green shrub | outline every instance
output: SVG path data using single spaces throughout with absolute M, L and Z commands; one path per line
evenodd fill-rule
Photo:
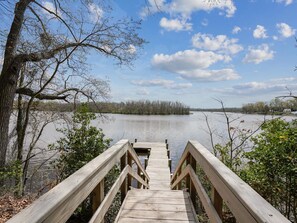
M 245 155 L 248 160 L 245 170 L 241 172 L 241 177 L 246 181 L 269 202 L 283 213 L 288 218 L 294 222 L 297 220 L 297 166 L 297 121 L 288 122 L 281 119 L 274 119 L 267 122 L 262 126 L 262 132 L 256 136 L 252 138 L 255 147 L 250 152 L 246 152 Z

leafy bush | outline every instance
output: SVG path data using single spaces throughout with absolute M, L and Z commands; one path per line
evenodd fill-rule
M 16 179 L 21 179 L 22 175 L 22 164 L 18 161 L 13 161 L 5 166 L 4 168 L 0 170 L 0 181 L 3 182 L 2 186 L 0 189 L 0 195 L 2 195 L 8 193 L 14 193 L 18 195 L 17 192 L 21 186 L 20 184 L 16 184 Z
M 296 222 L 297 218 L 297 156 L 297 119 L 291 122 L 287 122 L 281 119 L 274 119 L 267 122 L 262 126 L 262 132 L 256 136 L 252 138 L 254 145 L 253 150 L 245 153 L 246 158 L 249 160 L 245 169 L 241 174 L 242 178 L 246 181 L 269 202 L 283 213 L 288 218 Z
M 57 169 L 59 181 L 62 181 L 73 173 L 106 150 L 110 146 L 111 139 L 104 139 L 105 135 L 103 134 L 102 129 L 98 129 L 91 125 L 91 121 L 95 119 L 97 116 L 93 113 L 88 112 L 88 108 L 86 106 L 82 106 L 73 116 L 73 122 L 71 128 L 59 130 L 66 136 L 57 141 L 56 144 L 50 145 L 50 148 L 59 151 L 60 157 L 53 162 L 54 168 Z M 91 206 L 90 197 L 88 197 L 78 208 L 72 217 L 69 222 L 87 222 L 91 214 Z M 116 165 L 107 175 L 105 178 L 105 193 L 108 191 L 119 174 L 119 169 Z M 113 214 L 107 213 L 108 218 L 112 218 Z M 112 213 L 117 211 L 112 210 Z
M 51 149 L 59 150 L 60 156 L 58 159 L 54 161 L 54 167 L 58 170 L 58 174 L 60 181 L 66 178 L 70 175 L 106 150 L 110 146 L 111 139 L 104 139 L 104 135 L 102 129 L 98 129 L 91 125 L 91 120 L 95 120 L 96 114 L 88 112 L 87 106 L 82 106 L 78 111 L 74 113 L 72 126 L 68 129 L 58 130 L 66 136 L 58 140 L 56 144 L 50 145 Z

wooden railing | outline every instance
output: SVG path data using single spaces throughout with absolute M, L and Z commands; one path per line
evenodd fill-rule
M 194 205 L 195 207 L 196 197 L 196 192 L 200 200 L 211 223 L 218 222 L 222 222 L 222 214 L 223 202 L 226 204 L 238 222 L 245 223 L 261 222 L 272 223 L 287 223 L 291 222 L 287 219 L 247 184 L 242 180 L 204 147 L 196 141 L 189 141 L 176 168 L 171 180 L 172 189 L 182 189 L 182 184 L 188 189 Z M 205 174 L 212 185 L 211 199 L 208 195 L 196 173 L 196 164 L 198 164 Z
M 122 202 L 125 197 L 128 189 L 132 184 L 132 178 L 136 179 L 138 188 L 148 188 L 149 177 L 142 166 L 134 150 L 128 140 L 121 140 L 113 146 L 84 166 L 41 197 L 28 207 L 8 221 L 8 223 L 21 223 L 48 222 L 53 223 L 66 222 L 80 204 L 90 195 L 92 196 L 93 217 L 91 218 L 90 222 L 100 222 L 103 220 L 106 213 L 118 191 L 121 190 L 121 194 Z M 121 166 L 121 173 L 112 187 L 106 195 L 104 193 L 104 179 L 108 172 L 119 162 Z M 137 168 L 137 173 L 133 169 L 131 164 L 136 164 Z

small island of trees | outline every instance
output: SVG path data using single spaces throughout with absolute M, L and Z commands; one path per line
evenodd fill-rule
M 98 102 L 94 103 L 92 102 L 86 103 L 91 112 L 98 113 L 106 113 L 123 114 L 146 115 L 190 115 L 190 108 L 182 103 L 178 102 L 162 101 L 157 101 L 141 100 L 139 101 L 131 101 L 118 103 L 114 102 Z M 40 101 L 35 103 L 34 109 L 42 111 L 54 111 L 67 112 L 71 112 L 77 108 L 81 104 L 50 102 L 42 102 Z

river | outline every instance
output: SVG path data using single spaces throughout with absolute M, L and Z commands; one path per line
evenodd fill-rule
M 171 154 L 173 169 L 182 153 L 189 139 L 190 140 L 197 140 L 208 149 L 211 150 L 210 134 L 207 125 L 205 116 L 207 116 L 210 127 L 214 133 L 214 138 L 216 143 L 223 143 L 227 136 L 227 129 L 226 120 L 224 114 L 215 112 L 214 113 L 208 112 L 204 113 L 200 112 L 192 112 L 191 115 L 150 116 L 126 115 L 112 114 L 108 115 L 109 120 L 103 121 L 99 119 L 92 123 L 96 126 L 102 128 L 107 137 L 112 138 L 114 143 L 122 139 L 128 139 L 132 142 L 136 139 L 140 141 L 165 142 L 163 141 L 168 138 L 169 147 Z M 257 115 L 248 115 L 229 113 L 230 120 L 234 120 L 231 124 L 232 127 L 239 127 L 243 129 L 249 129 L 253 131 L 255 129 L 263 122 L 265 116 Z
M 192 112 L 191 115 L 148 116 L 112 114 L 105 114 L 105 119 L 98 115 L 98 118 L 92 122 L 92 125 L 102 129 L 106 137 L 113 139 L 111 145 L 122 139 L 127 139 L 134 143 L 134 138 L 140 141 L 163 142 L 167 139 L 168 140 L 172 163 L 172 168 L 174 169 L 189 139 L 190 140 L 196 140 L 206 147 L 207 149 L 212 150 L 209 131 L 207 126 L 206 117 L 207 115 L 209 125 L 214 134 L 214 143 L 222 143 L 226 142 L 227 136 L 227 130 L 226 119 L 223 113 L 217 112 Z M 43 162 L 54 154 L 47 149 L 47 145 L 56 141 L 63 135 L 56 130 L 56 128 L 62 128 L 66 126 L 56 121 L 47 125 L 40 139 L 38 146 L 42 151 L 32 159 L 31 172 Z M 266 119 L 271 119 L 271 116 L 255 115 L 249 115 L 234 113 L 228 113 L 231 127 L 254 131 Z M 48 176 L 43 167 L 37 171 L 37 178 L 44 178 L 40 181 L 46 180 Z M 283 119 L 292 120 L 294 116 L 287 116 Z
M 227 138 L 227 130 L 226 119 L 223 113 L 217 112 L 192 112 L 191 115 L 177 115 L 161 116 L 157 115 L 151 116 L 132 115 L 110 114 L 104 114 L 105 118 L 98 116 L 98 118 L 92 122 L 92 125 L 102 129 L 106 137 L 113 139 L 111 145 L 122 139 L 127 139 L 134 143 L 134 138 L 140 141 L 163 142 L 168 138 L 169 147 L 174 168 L 186 145 L 188 140 L 197 140 L 208 149 L 211 150 L 210 136 L 205 117 L 207 116 L 210 127 L 214 134 L 214 139 L 215 143 L 224 143 Z M 271 119 L 271 116 L 255 115 L 249 115 L 234 113 L 228 113 L 231 127 L 254 131 L 262 123 L 264 119 Z M 47 147 L 47 144 L 53 143 L 61 137 L 61 133 L 57 132 L 55 128 L 62 128 L 61 124 L 57 123 L 52 123 L 47 126 L 38 145 L 40 147 Z M 42 156 L 36 157 L 35 161 L 40 161 L 44 159 L 44 152 Z M 290 120 L 294 118 L 293 116 L 286 116 L 285 119 Z

